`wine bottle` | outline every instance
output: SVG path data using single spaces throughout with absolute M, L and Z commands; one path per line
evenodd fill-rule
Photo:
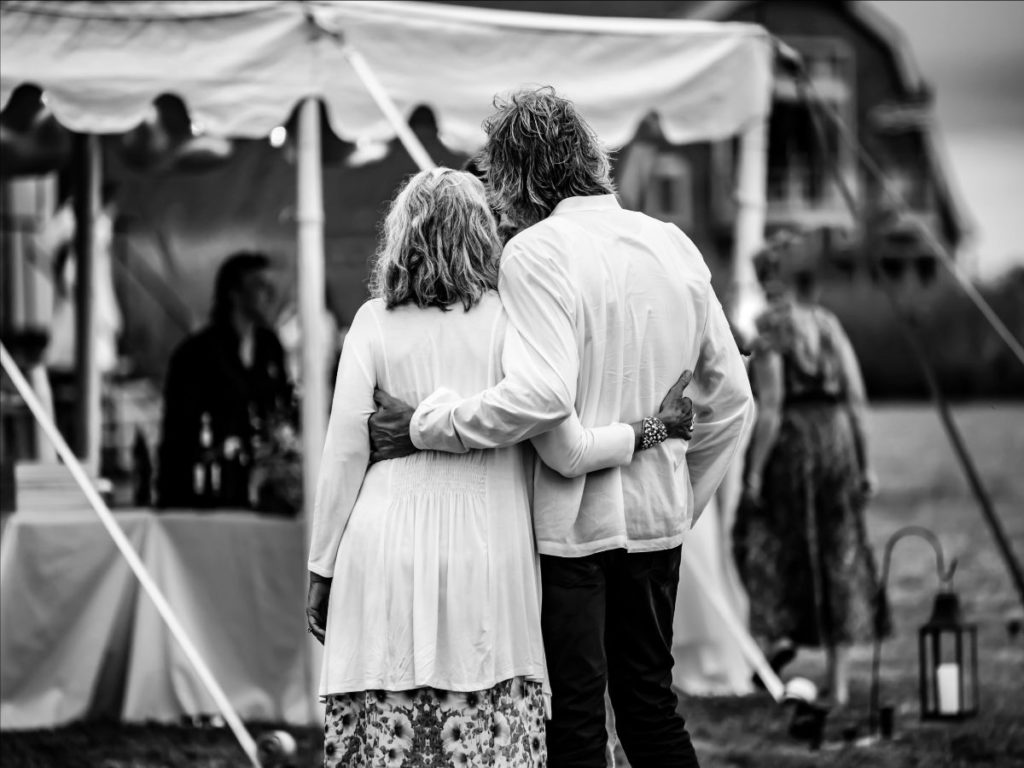
M 219 466 L 215 471 L 216 459 L 213 449 L 213 439 L 212 420 L 209 412 L 204 412 L 201 416 L 199 439 L 199 458 L 194 466 L 193 479 L 195 495 L 203 506 L 211 506 L 219 487 Z

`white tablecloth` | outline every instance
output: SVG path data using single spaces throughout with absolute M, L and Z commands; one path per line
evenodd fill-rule
M 94 514 L 86 511 L 46 515 L 18 512 L 7 521 L 0 544 L 0 728 L 44 728 L 99 714 L 119 714 L 125 720 L 175 721 L 183 716 L 217 711 L 182 652 Z M 238 512 L 118 512 L 117 519 L 242 718 L 308 724 L 320 719 L 312 682 L 310 644 L 304 631 L 305 547 L 302 527 L 298 522 Z

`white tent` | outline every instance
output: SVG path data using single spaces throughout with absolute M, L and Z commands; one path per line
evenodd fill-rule
M 495 94 L 523 84 L 552 84 L 574 99 L 607 143 L 624 144 L 646 112 L 658 111 L 667 137 L 675 142 L 726 138 L 766 116 L 770 105 L 770 48 L 767 33 L 757 26 L 691 21 L 595 18 L 494 11 L 404 2 L 283 2 L 272 0 L 208 0 L 204 2 L 71 2 L 10 0 L 2 5 L 0 104 L 5 104 L 16 86 L 32 82 L 45 90 L 50 108 L 66 127 L 85 133 L 125 132 L 139 123 L 158 94 L 175 93 L 188 105 L 193 121 L 215 135 L 261 138 L 284 121 L 299 101 L 310 96 L 326 102 L 334 130 L 345 140 L 394 138 L 395 132 L 345 58 L 346 45 L 361 53 L 401 112 L 407 114 L 418 104 L 429 104 L 437 116 L 443 141 L 466 151 L 481 145 L 481 125 Z
M 298 285 L 304 340 L 305 391 L 303 406 L 306 499 L 311 501 L 328 409 L 320 342 L 315 336 L 323 300 L 323 210 L 320 186 L 318 101 L 324 105 L 333 131 L 348 142 L 380 142 L 399 136 L 421 166 L 431 161 L 403 122 L 417 105 L 433 109 L 442 141 L 459 150 L 474 150 L 484 142 L 481 121 L 491 111 L 492 97 L 520 86 L 551 85 L 574 101 L 605 142 L 614 147 L 627 143 L 646 114 L 656 113 L 666 138 L 681 143 L 740 137 L 732 283 L 740 301 L 732 307 L 734 322 L 745 323 L 755 294 L 750 258 L 762 236 L 765 193 L 764 130 L 771 104 L 772 48 L 768 34 L 756 25 L 689 21 L 580 17 L 483 10 L 409 2 L 218 0 L 201 2 L 73 2 L 8 0 L 0 8 L 0 108 L 23 83 L 40 87 L 60 123 L 89 135 L 129 131 L 144 119 L 158 95 L 175 94 L 185 103 L 194 127 L 215 136 L 263 137 L 301 105 L 298 174 Z
M 422 166 L 430 161 L 400 120 L 420 104 L 432 107 L 442 140 L 460 150 L 473 150 L 483 143 L 482 123 L 495 95 L 523 85 L 550 84 L 574 100 L 605 142 L 614 147 L 627 143 L 646 114 L 656 112 L 668 140 L 681 143 L 741 136 L 733 281 L 739 296 L 754 296 L 749 257 L 762 235 L 764 198 L 764 126 L 771 104 L 771 44 L 764 29 L 748 24 L 582 17 L 495 11 L 404 2 L 288 2 L 277 0 L 215 0 L 204 2 L 70 2 L 13 0 L 3 3 L 0 30 L 0 107 L 20 84 L 35 84 L 45 92 L 47 105 L 65 127 L 87 134 L 126 132 L 142 122 L 156 97 L 174 93 L 186 103 L 193 125 L 213 135 L 260 138 L 285 121 L 299 102 L 325 104 L 332 129 L 343 139 L 363 143 L 401 137 Z M 319 186 L 317 121 L 305 119 L 300 132 L 299 195 L 299 291 L 305 329 L 315 330 L 323 295 L 322 207 Z M 305 413 L 308 478 L 314 477 L 327 407 L 319 340 L 306 333 Z M 744 324 L 750 311 L 733 306 L 734 321 Z

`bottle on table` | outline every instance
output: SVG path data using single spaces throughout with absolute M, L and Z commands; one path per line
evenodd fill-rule
M 218 456 L 214 448 L 214 442 L 211 415 L 205 411 L 201 417 L 199 440 L 199 457 L 194 466 L 193 477 L 193 488 L 195 495 L 202 506 L 214 506 L 220 494 L 221 484 L 221 468 Z

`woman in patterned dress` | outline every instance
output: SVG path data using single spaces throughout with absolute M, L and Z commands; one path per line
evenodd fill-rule
M 755 258 L 755 267 L 769 304 L 757 321 L 759 336 L 751 360 L 751 377 L 759 409 L 744 470 L 744 494 L 733 535 L 737 564 L 750 598 L 752 633 L 771 644 L 773 663 L 777 668 L 793 657 L 797 646 L 825 647 L 828 684 L 833 703 L 841 707 L 848 702 L 848 651 L 851 643 L 871 640 L 876 629 L 884 631 L 884 611 L 876 610 L 877 580 L 875 565 L 865 532 L 864 507 L 874 487 L 864 425 L 865 394 L 858 364 L 848 339 L 835 316 L 809 299 L 812 272 L 802 267 L 801 241 L 791 236 L 772 243 Z
M 522 446 L 460 454 L 424 452 L 371 465 L 367 420 L 374 411 L 377 387 L 410 403 L 432 396 L 464 397 L 492 386 L 502 379 L 503 348 L 521 342 L 508 325 L 496 288 L 501 245 L 481 182 L 470 174 L 441 168 L 416 174 L 398 193 L 387 216 L 373 281 L 375 297 L 358 310 L 343 345 L 314 508 L 309 563 L 310 589 L 306 607 L 310 630 L 325 646 L 319 693 L 326 704 L 324 765 L 328 768 L 446 768 L 450 766 L 541 768 L 546 764 L 545 721 L 549 693 L 541 634 L 539 561 L 533 539 L 530 492 L 534 450 L 555 470 L 569 477 L 630 462 L 637 424 L 584 429 L 573 412 L 560 426 Z M 671 437 L 687 437 L 693 420 L 668 397 L 659 414 Z

